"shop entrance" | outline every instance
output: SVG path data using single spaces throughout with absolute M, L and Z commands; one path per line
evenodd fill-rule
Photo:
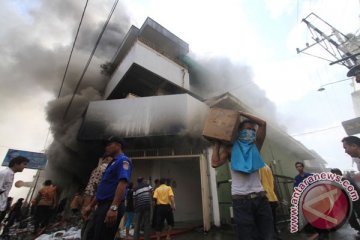
M 176 211 L 174 212 L 175 222 L 181 224 L 190 225 L 203 225 L 205 231 L 210 230 L 210 200 L 209 181 L 207 173 L 207 164 L 205 156 L 201 154 L 169 155 L 160 155 L 158 150 L 140 150 L 127 152 L 127 155 L 132 159 L 134 168 L 132 176 L 132 180 L 135 182 L 138 177 L 142 177 L 150 182 L 153 187 L 154 183 L 154 180 L 162 177 L 168 179 L 170 184 L 173 189 L 175 195 Z

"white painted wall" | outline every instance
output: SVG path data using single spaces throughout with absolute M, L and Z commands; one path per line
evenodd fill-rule
M 152 180 L 162 177 L 174 179 L 176 181 L 176 185 L 173 189 L 175 195 L 175 199 L 177 210 L 174 212 L 175 222 L 193 221 L 202 221 L 202 208 L 201 193 L 200 170 L 198 157 L 193 159 L 172 159 L 150 160 L 133 160 L 134 168 L 132 179 L 135 180 L 138 176 L 142 176 L 147 179 L 151 176 Z
M 108 98 L 111 93 L 124 76 L 131 66 L 131 65 L 135 63 L 171 82 L 179 86 L 189 90 L 189 74 L 187 69 L 183 67 L 161 54 L 157 52 L 140 41 L 136 41 L 135 43 L 126 56 L 116 69 L 105 90 L 104 99 Z
M 354 112 L 356 117 L 360 117 L 360 88 L 359 86 L 359 90 L 353 92 L 352 95 L 353 106 Z M 359 83 L 358 85 L 360 85 Z
M 208 148 L 207 153 L 207 157 L 209 169 L 209 175 L 211 194 L 212 206 L 212 210 L 213 224 L 218 227 L 220 227 L 221 223 L 220 218 L 220 214 L 219 203 L 217 187 L 216 172 L 216 171 L 212 166 L 211 168 L 212 163 L 211 165 L 212 148 Z

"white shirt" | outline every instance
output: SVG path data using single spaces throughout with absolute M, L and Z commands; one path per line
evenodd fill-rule
M 7 168 L 0 171 L 0 192 L 2 192 L 0 195 L 0 211 L 4 211 L 6 208 L 7 204 L 7 200 L 8 196 L 13 184 L 14 178 L 14 174 L 13 170 L 7 167 Z
M 356 163 L 358 171 L 360 171 L 360 158 L 351 158 L 353 159 L 353 163 Z
M 257 171 L 249 174 L 241 173 L 240 172 L 231 170 L 232 181 L 231 188 L 232 195 L 246 195 L 251 193 L 264 191 L 262 186 L 261 184 L 259 172 Z

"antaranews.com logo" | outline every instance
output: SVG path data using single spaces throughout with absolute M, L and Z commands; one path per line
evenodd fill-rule
M 352 209 L 352 202 L 360 199 L 357 192 L 352 184 L 341 176 L 334 173 L 326 172 L 316 173 L 308 177 L 301 182 L 298 187 L 294 187 L 294 191 L 292 195 L 290 213 L 290 230 L 292 234 L 302 229 L 308 223 L 318 229 L 322 229 L 329 230 L 338 228 L 342 226 L 350 216 Z

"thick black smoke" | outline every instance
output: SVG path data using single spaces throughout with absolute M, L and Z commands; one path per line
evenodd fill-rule
M 60 186 L 80 186 L 86 183 L 89 172 L 95 165 L 103 150 L 101 145 L 97 143 L 88 143 L 77 141 L 77 135 L 82 123 L 83 114 L 90 101 L 101 99 L 104 88 L 109 79 L 100 73 L 100 65 L 111 60 L 130 26 L 130 22 L 123 6 L 119 5 L 103 37 L 95 56 L 75 97 L 65 121 L 64 113 L 82 71 L 112 5 L 112 1 L 90 1 L 83 23 L 65 83 L 59 99 L 55 99 L 48 103 L 46 110 L 48 120 L 54 140 L 47 151 L 49 161 L 46 171 L 47 178 L 51 178 Z M 0 65 L 0 77 L 1 81 L 0 98 L 2 105 L 9 109 L 16 109 L 16 103 L 9 99 L 26 102 L 30 98 L 36 96 L 37 92 L 44 91 L 50 92 L 57 97 L 67 60 L 85 2 L 68 0 L 39 0 L 31 9 L 18 18 L 12 19 L 11 9 L 8 3 L 4 1 L 0 13 L 9 16 L 8 24 L 4 24 L 3 35 L 0 40 L 0 54 L 2 58 Z M 251 68 L 247 66 L 233 64 L 228 59 L 216 59 L 196 59 L 197 64 L 189 64 L 193 91 L 197 92 L 205 98 L 209 98 L 229 91 L 254 109 L 270 116 L 275 114 L 275 106 L 267 100 L 263 91 L 253 83 Z
M 84 6 L 86 1 L 58 0 L 51 1 L 41 0 L 26 6 L 19 2 L 2 1 L 0 13 L 4 16 L 8 16 L 7 24 L 1 24 L 4 26 L 0 37 L 0 54 L 2 58 L 0 65 L 0 77 L 1 81 L 0 94 L 0 100 L 6 109 L 16 109 L 16 102 L 26 102 L 28 98 L 37 97 L 38 92 L 44 91 L 51 92 L 55 98 L 58 94 L 67 61 Z M 99 45 L 91 64 L 75 97 L 65 121 L 63 119 L 66 108 L 97 38 L 112 7 L 113 1 L 96 1 L 89 2 L 64 85 L 60 98 L 50 101 L 46 109 L 47 117 L 54 140 L 47 150 L 48 164 L 45 177 L 53 179 L 59 186 L 65 186 L 70 184 L 83 185 L 87 180 L 87 174 L 96 163 L 102 150 L 100 145 L 93 145 L 77 141 L 77 134 L 82 122 L 82 117 L 89 101 L 101 99 L 101 94 L 108 80 L 101 72 L 100 65 L 111 60 L 131 24 L 122 4 L 118 5 Z
M 113 57 L 123 38 L 129 26 L 129 22 L 126 15 L 122 14 L 118 17 L 115 17 L 109 24 L 96 52 L 95 56 L 75 98 L 65 119 L 64 114 L 68 105 L 73 90 L 78 80 L 85 62 L 94 45 L 104 23 L 103 21 L 83 26 L 76 46 L 76 50 L 84 55 L 84 58 L 79 61 L 79 65 L 72 64 L 72 71 L 66 81 L 64 92 L 60 98 L 49 103 L 47 109 L 47 118 L 50 124 L 54 139 L 47 152 L 50 161 L 47 168 L 47 176 L 61 181 L 60 185 L 68 186 L 73 184 L 80 186 L 86 184 L 89 171 L 96 165 L 98 157 L 102 154 L 103 149 L 101 143 L 85 143 L 77 140 L 77 135 L 82 123 L 82 118 L 87 106 L 90 101 L 99 100 L 108 80 L 105 76 L 100 73 L 100 65 L 108 61 Z M 64 180 L 64 175 L 69 176 Z

